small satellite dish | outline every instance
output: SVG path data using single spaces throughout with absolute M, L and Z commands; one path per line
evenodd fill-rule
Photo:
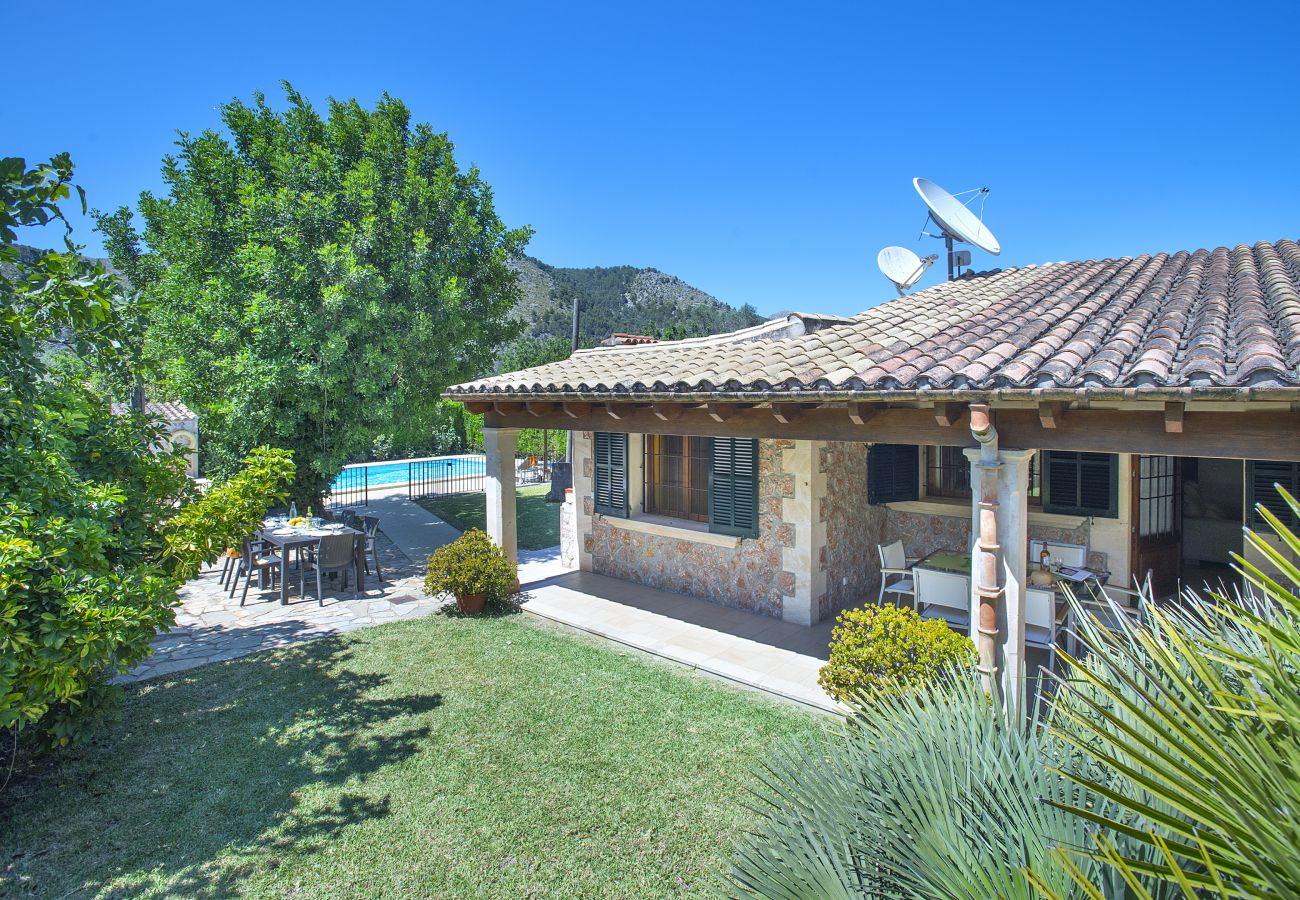
M 929 267 L 937 258 L 933 254 L 923 260 L 911 250 L 900 246 L 887 246 L 879 252 L 877 260 L 881 272 L 895 285 L 900 295 L 919 281 Z
M 923 178 L 914 178 L 914 186 L 929 209 L 931 217 L 950 239 L 968 243 L 993 255 L 1000 254 L 1000 245 L 990 230 L 957 198 L 930 180 Z

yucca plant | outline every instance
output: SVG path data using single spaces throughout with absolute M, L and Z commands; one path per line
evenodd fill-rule
M 1144 625 L 1106 625 L 1087 616 L 1079 616 L 1084 658 L 1072 661 L 1058 688 L 1049 733 L 1075 750 L 1072 762 L 1059 770 L 1086 795 L 1096 794 L 1110 801 L 1102 813 L 1069 799 L 1051 801 L 1097 827 L 1088 851 L 1060 851 L 1059 861 L 1104 862 L 1129 882 L 1133 896 L 1147 896 L 1142 879 L 1178 888 L 1189 896 L 1250 897 L 1300 897 L 1300 572 L 1288 554 L 1300 555 L 1300 538 L 1262 506 L 1260 512 L 1281 541 L 1281 551 L 1249 530 L 1245 540 L 1277 574 L 1273 575 L 1237 556 L 1237 568 L 1248 584 L 1244 591 L 1187 594 L 1180 605 L 1160 610 L 1149 604 Z M 1084 872 L 1075 872 L 1074 881 L 1098 896 L 1110 896 Z M 1300 517 L 1300 503 L 1279 488 L 1293 514 Z M 1128 842 L 1128 849 L 1116 844 L 1115 835 Z
M 910 898 L 1028 898 L 1040 888 L 1025 875 L 1032 868 L 1044 888 L 1064 897 L 1088 894 L 1051 855 L 1057 846 L 1083 847 L 1090 822 L 1072 813 L 1072 808 L 1096 809 L 1096 798 L 1043 763 L 1050 752 L 1036 723 L 1008 726 L 970 669 L 953 669 L 902 691 L 886 686 L 855 702 L 847 722 L 829 729 L 825 741 L 787 744 L 771 755 L 760 772 L 757 793 L 761 826 L 744 840 L 733 865 L 733 882 L 740 895 L 773 898 L 905 897 Z M 1107 884 L 1113 872 L 1102 862 L 1084 857 L 1077 863 L 1081 882 Z

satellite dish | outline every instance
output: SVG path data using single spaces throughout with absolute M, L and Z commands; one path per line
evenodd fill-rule
M 888 246 L 879 252 L 877 262 L 882 273 L 895 285 L 900 295 L 919 281 L 936 258 L 933 254 L 923 260 L 911 250 L 900 246 Z
M 947 236 L 954 240 L 968 243 L 993 255 L 1000 254 L 1000 245 L 990 230 L 957 198 L 930 180 L 923 178 L 914 178 L 914 186 L 929 209 L 931 217 Z

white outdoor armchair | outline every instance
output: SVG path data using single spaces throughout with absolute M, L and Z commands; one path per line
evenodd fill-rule
M 908 598 L 908 603 L 915 603 L 915 584 L 913 576 L 912 567 L 917 560 L 906 556 L 904 546 L 900 540 L 887 545 L 878 545 L 880 560 L 881 574 L 878 604 L 883 605 L 886 592 Z M 891 583 L 890 578 L 898 579 Z

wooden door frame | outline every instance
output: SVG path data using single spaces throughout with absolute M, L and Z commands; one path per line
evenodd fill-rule
M 1183 457 L 1167 454 L 1135 454 L 1130 455 L 1130 544 L 1131 576 L 1142 583 L 1151 569 L 1150 565 L 1143 565 L 1142 502 L 1141 457 L 1146 456 L 1167 456 L 1174 461 L 1174 477 L 1172 523 L 1174 529 L 1169 535 L 1156 538 L 1162 542 L 1167 541 L 1176 555 L 1171 581 L 1175 591 L 1178 585 L 1182 568 L 1183 518 Z M 1169 584 L 1162 579 L 1158 584 L 1153 578 L 1153 589 L 1157 595 L 1168 593 Z M 1152 555 L 1165 548 L 1148 546 L 1145 553 Z

